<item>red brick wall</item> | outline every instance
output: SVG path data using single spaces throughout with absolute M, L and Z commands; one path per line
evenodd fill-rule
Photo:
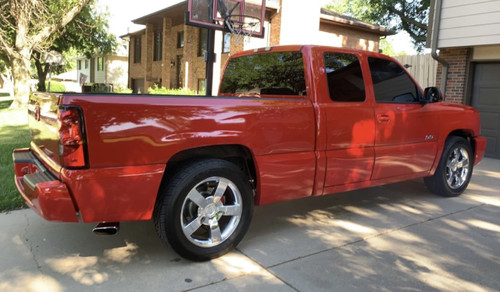
M 470 49 L 466 48 L 447 48 L 440 50 L 439 56 L 448 62 L 449 62 L 449 65 L 446 86 L 444 94 L 446 102 L 465 104 L 465 96 L 467 80 Z M 442 66 L 440 63 L 437 70 L 436 81 L 438 87 L 441 86 Z
M 270 33 L 270 45 L 273 46 L 278 45 L 280 44 L 281 30 L 281 9 L 279 9 L 279 11 L 275 14 L 271 16 L 270 21 L 271 32 Z M 280 8 L 281 6 L 281 0 L 280 2 Z

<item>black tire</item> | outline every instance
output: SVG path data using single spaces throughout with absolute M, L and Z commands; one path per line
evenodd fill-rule
M 181 169 L 174 175 L 160 192 L 154 213 L 154 219 L 156 230 L 162 240 L 169 243 L 176 252 L 185 258 L 196 261 L 206 261 L 224 255 L 235 247 L 241 241 L 249 226 L 253 210 L 253 193 L 247 178 L 237 166 L 227 161 L 218 159 L 207 159 L 191 163 Z
M 428 189 L 434 193 L 446 197 L 452 197 L 459 196 L 467 187 L 471 179 L 472 171 L 473 173 L 474 158 L 472 149 L 468 141 L 462 137 L 452 136 L 447 139 L 439 164 L 434 175 L 423 179 Z

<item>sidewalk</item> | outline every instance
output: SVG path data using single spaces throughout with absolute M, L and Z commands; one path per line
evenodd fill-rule
M 466 193 L 456 198 L 443 198 L 430 194 L 420 180 L 412 181 L 318 198 L 311 198 L 255 208 L 254 219 L 248 233 L 236 251 L 210 262 L 194 263 L 181 258 L 157 238 L 152 222 L 125 222 L 117 236 L 96 236 L 90 232 L 94 224 L 49 223 L 29 210 L 22 210 L 0 215 L 0 291 L 239 291 L 483 291 L 500 291 L 500 160 L 486 159 L 474 171 L 473 179 Z

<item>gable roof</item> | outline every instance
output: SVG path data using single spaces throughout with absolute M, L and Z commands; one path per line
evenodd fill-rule
M 358 19 L 329 10 L 325 8 L 321 8 L 321 21 L 327 22 L 342 26 L 351 27 L 355 27 L 359 29 L 364 31 L 375 32 L 382 36 L 393 35 L 396 33 L 382 26 L 362 21 Z

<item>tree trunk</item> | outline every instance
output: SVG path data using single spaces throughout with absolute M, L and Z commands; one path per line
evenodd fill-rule
M 8 89 L 9 96 L 13 97 L 14 95 L 14 91 L 13 78 L 11 72 L 12 71 L 8 68 L 6 68 L 5 73 L 5 75 L 2 75 L 4 82 L 4 88 L 7 87 Z
M 47 64 L 43 65 L 40 60 L 40 53 L 36 52 L 35 51 L 34 56 L 35 66 L 37 70 L 38 78 L 38 91 L 42 92 L 46 91 L 46 86 L 45 84 L 49 68 L 50 65 Z
M 30 90 L 30 81 L 31 77 L 30 70 L 31 66 L 30 61 L 31 51 L 27 52 L 24 52 L 11 57 L 12 71 L 14 82 L 14 99 L 11 108 L 18 108 L 27 105 L 29 100 Z

